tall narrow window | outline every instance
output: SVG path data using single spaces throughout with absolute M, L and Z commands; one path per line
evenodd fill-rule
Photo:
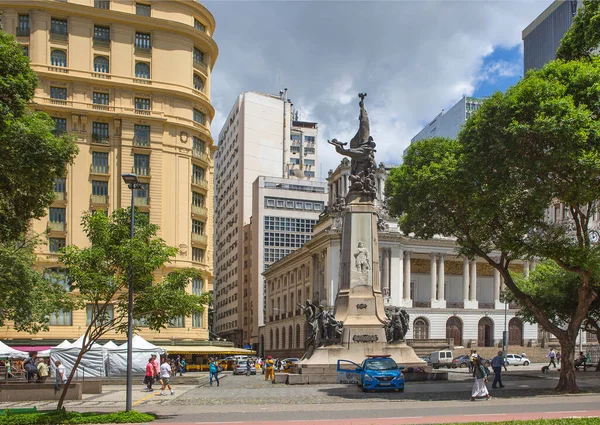
M 58 252 L 63 248 L 65 247 L 66 243 L 66 242 L 65 238 L 49 238 L 49 252 L 53 252 L 54 253 Z
M 108 93 L 98 92 L 93 92 L 93 103 L 96 105 L 109 105 L 109 95 Z
M 147 33 L 136 33 L 135 38 L 135 47 L 137 52 L 142 53 L 149 53 L 151 49 L 151 35 Z
M 64 178 L 55 178 L 54 183 L 54 189 L 55 194 L 59 194 L 60 193 L 64 194 L 66 191 L 66 179 Z
M 198 123 L 204 125 L 205 123 L 205 114 L 202 112 L 196 109 L 194 109 L 193 112 L 193 120 Z
M 72 311 L 65 311 L 61 310 L 51 314 L 49 318 L 48 324 L 52 326 L 72 326 Z
M 150 146 L 150 135 L 151 127 L 147 125 L 139 125 L 135 124 L 134 127 L 134 144 L 137 146 Z
M 192 233 L 199 235 L 203 235 L 204 233 L 204 223 L 200 221 L 192 219 Z
M 150 99 L 144 98 L 140 98 L 136 97 L 135 100 L 135 109 L 138 110 L 148 111 L 151 109 L 150 106 Z
M 52 18 L 51 21 L 51 28 L 50 30 L 51 36 L 54 35 L 65 36 L 65 39 L 68 34 L 67 25 L 67 20 L 61 19 Z
M 67 56 L 65 51 L 61 50 L 53 50 L 51 53 L 51 65 L 55 67 L 67 67 Z
M 49 226 L 51 230 L 60 231 L 64 231 L 66 223 L 66 208 L 49 207 Z
M 108 181 L 102 181 L 92 180 L 92 202 L 97 203 L 104 204 L 108 202 Z
M 194 74 L 193 81 L 194 89 L 200 91 L 204 91 L 204 82 L 203 78 L 198 75 L 199 74 Z
M 54 135 L 58 136 L 63 133 L 67 131 L 67 122 L 65 118 L 53 118 L 53 119 L 55 123 L 55 130 L 53 131 Z
M 192 165 L 192 182 L 195 183 L 199 183 L 204 182 L 205 178 L 205 172 L 204 168 L 194 165 Z
M 134 189 L 134 204 L 142 206 L 149 205 L 149 184 L 147 183 L 142 183 L 138 189 Z
M 182 316 L 178 316 L 171 318 L 169 321 L 169 327 L 176 328 L 183 328 L 185 323 L 184 317 Z
M 92 127 L 92 140 L 94 143 L 107 144 L 109 143 L 109 124 L 100 122 L 93 122 Z
M 149 168 L 150 156 L 143 154 L 134 154 L 134 173 L 140 176 L 149 176 Z
M 204 64 L 204 53 L 199 49 L 195 47 L 194 46 L 193 53 L 193 59 L 194 63 L 199 64 Z
M 52 103 L 57 104 L 66 104 L 65 100 L 67 99 L 67 89 L 62 87 L 50 87 L 50 98 L 53 99 Z
M 192 205 L 195 206 L 200 207 L 204 207 L 205 203 L 205 199 L 204 195 L 197 192 L 192 192 Z
M 109 73 L 109 60 L 107 57 L 103 56 L 98 56 L 94 58 L 94 71 L 97 73 Z
M 199 156 L 204 153 L 205 153 L 206 150 L 204 141 L 203 141 L 197 137 L 193 136 L 193 152 L 194 156 Z
M 206 28 L 198 19 L 194 19 L 194 27 L 199 30 L 203 32 L 206 32 Z
M 108 174 L 109 170 L 109 161 L 107 152 L 92 152 L 92 172 L 99 174 Z
M 192 261 L 201 262 L 205 261 L 204 260 L 204 256 L 205 252 L 204 249 L 198 248 L 194 248 L 193 246 L 192 251 Z
M 144 62 L 137 62 L 135 66 L 135 74 L 136 78 L 141 79 L 150 79 L 150 67 L 148 63 Z
M 19 15 L 18 18 L 18 25 L 16 30 L 17 34 L 17 36 L 29 36 L 30 34 L 30 24 L 29 15 Z
M 110 31 L 110 27 L 100 26 L 94 25 L 94 34 L 93 41 L 95 47 L 110 47 L 111 36 Z

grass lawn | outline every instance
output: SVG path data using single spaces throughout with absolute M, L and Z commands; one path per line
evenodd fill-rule
M 45 411 L 21 414 L 17 413 L 13 414 L 9 411 L 7 415 L 0 417 L 0 425 L 42 425 L 75 424 L 109 424 L 132 423 L 148 423 L 155 419 L 154 415 L 134 411 L 128 412 L 104 413 L 85 413 L 58 411 Z

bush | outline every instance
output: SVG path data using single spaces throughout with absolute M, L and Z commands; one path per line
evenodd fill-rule
M 154 415 L 134 411 L 128 412 L 104 413 L 88 413 L 68 412 L 60 410 L 61 411 L 50 411 L 27 414 L 17 414 L 4 416 L 0 416 L 0 425 L 42 425 L 75 424 L 108 424 L 131 423 L 139 423 L 150 422 L 156 419 Z

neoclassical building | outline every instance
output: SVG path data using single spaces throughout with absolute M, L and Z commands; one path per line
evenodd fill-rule
M 80 225 L 80 217 L 85 211 L 104 210 L 109 211 L 130 205 L 132 194 L 121 178 L 122 173 L 136 173 L 144 188 L 133 192 L 135 205 L 160 227 L 160 237 L 179 249 L 177 256 L 157 277 L 175 268 L 195 267 L 203 271 L 203 277 L 189 284 L 190 293 L 212 290 L 213 155 L 215 147 L 209 129 L 215 111 L 210 101 L 211 72 L 219 50 L 212 37 L 216 20 L 200 2 L 183 0 L 160 1 L 156 0 L 0 0 L 3 29 L 17 38 L 40 80 L 31 108 L 47 112 L 56 122 L 56 132 L 68 132 L 76 136 L 79 153 L 73 165 L 68 167 L 66 178 L 55 181 L 56 198 L 46 217 L 34 223 L 34 232 L 50 231 L 47 243 L 38 247 L 39 268 L 61 274 L 57 250 L 66 245 L 86 246 L 88 241 Z M 202 316 L 174 318 L 168 329 L 158 334 L 142 330 L 142 336 L 154 342 L 208 340 L 207 311 Z M 40 344 L 45 345 L 80 336 L 86 325 L 86 310 L 61 312 L 50 318 L 50 331 L 36 336 L 43 339 Z M 30 336 L 5 328 L 0 333 L 1 340 L 12 340 L 17 346 L 31 343 Z
M 380 280 L 386 306 L 398 306 L 406 309 L 410 316 L 410 328 L 406 336 L 408 342 L 417 348 L 421 345 L 431 348 L 437 344 L 440 348 L 449 345 L 470 347 L 486 347 L 501 346 L 506 321 L 509 346 L 525 346 L 538 343 L 538 326 L 525 323 L 515 316 L 516 310 L 513 305 L 506 305 L 499 300 L 503 284 L 500 274 L 480 258 L 472 260 L 457 255 L 455 242 L 449 238 L 437 237 L 431 240 L 421 240 L 404 235 L 399 229 L 395 220 L 385 216 L 385 211 L 381 209 L 382 220 L 379 235 L 379 250 Z M 337 169 L 328 175 L 330 207 L 315 227 L 313 238 L 300 249 L 270 266 L 264 273 L 267 284 L 267 316 L 260 336 L 264 352 L 278 356 L 299 355 L 304 351 L 305 315 L 298 304 L 310 299 L 332 309 L 338 290 L 338 276 L 342 220 L 334 201 L 346 195 L 350 165 L 344 160 Z M 383 199 L 383 187 L 387 173 L 381 164 L 377 175 L 378 199 Z M 527 273 L 530 266 L 526 261 L 515 265 L 515 271 Z

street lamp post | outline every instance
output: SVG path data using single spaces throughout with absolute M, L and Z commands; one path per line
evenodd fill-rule
M 131 263 L 129 269 L 128 302 L 128 320 L 127 343 L 127 364 L 126 387 L 126 411 L 132 411 L 132 351 L 133 317 L 133 263 Z M 131 208 L 130 231 L 130 238 L 134 239 L 135 230 L 134 226 L 135 222 L 134 205 L 134 189 L 138 189 L 142 187 L 139 183 L 138 176 L 134 174 L 127 173 L 122 175 L 123 180 L 128 186 L 131 191 Z

